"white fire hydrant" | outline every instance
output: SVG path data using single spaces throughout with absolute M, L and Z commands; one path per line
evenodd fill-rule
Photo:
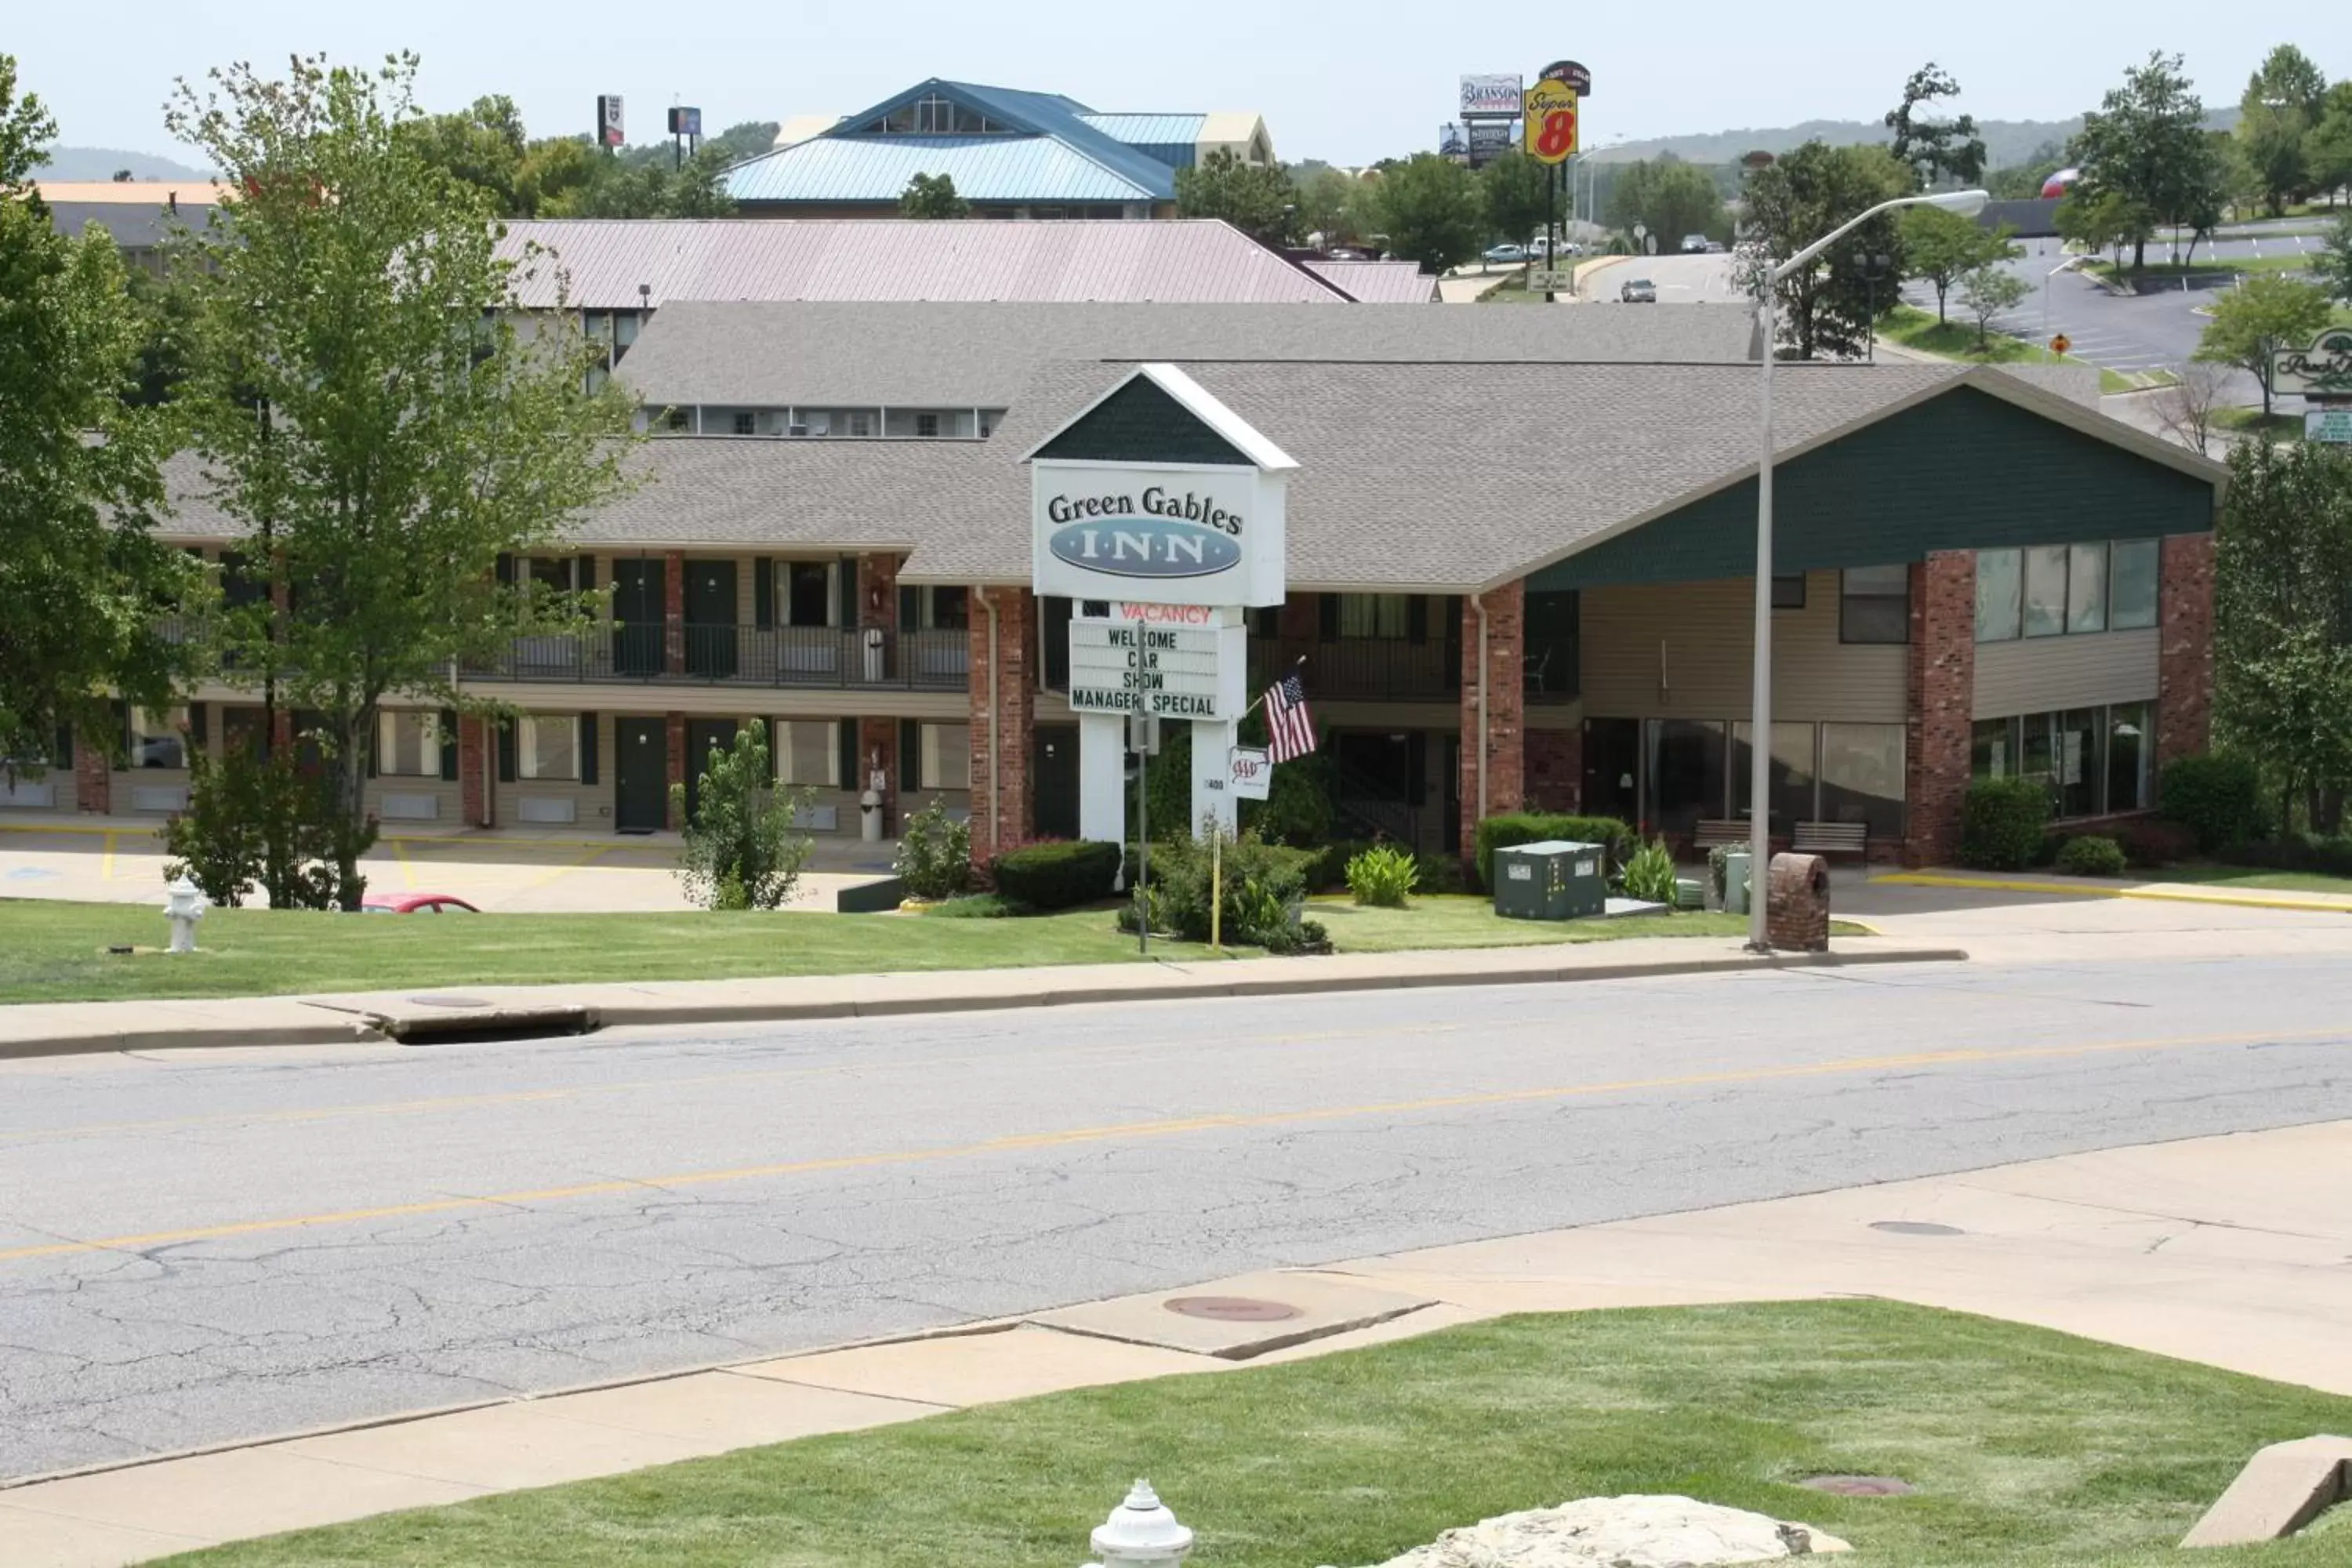
M 208 901 L 196 885 L 184 875 L 167 886 L 167 900 L 163 910 L 172 929 L 168 951 L 174 953 L 195 952 L 194 925 L 206 912 Z
M 1179 1568 L 1193 1547 L 1194 1532 L 1180 1524 L 1171 1510 L 1161 1502 L 1148 1481 L 1139 1478 L 1122 1504 L 1090 1536 L 1090 1546 L 1100 1561 L 1085 1568 Z

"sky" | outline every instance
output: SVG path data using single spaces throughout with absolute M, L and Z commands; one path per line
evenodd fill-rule
M 664 6 L 609 0 L 354 3 L 351 0 L 124 0 L 102 8 L 27 2 L 0 37 L 18 59 L 20 89 L 39 93 L 59 121 L 59 142 L 189 157 L 163 130 L 161 107 L 176 78 L 240 58 L 268 66 L 299 50 L 361 63 L 405 47 L 423 57 L 422 96 L 436 110 L 499 91 L 514 97 L 534 135 L 589 131 L 597 93 L 624 94 L 632 142 L 657 141 L 667 104 L 700 106 L 707 127 L 857 110 L 932 75 L 1063 93 L 1107 111 L 1252 110 L 1265 115 L 1278 156 L 1356 164 L 1433 146 L 1438 123 L 1453 117 L 1459 73 L 1536 71 L 1561 57 L 1580 60 L 1593 75 L 1584 114 L 1587 142 L 1883 115 L 1913 69 L 1933 58 L 1963 85 L 1959 107 L 1983 119 L 2063 119 L 2090 106 L 2152 48 L 2180 52 L 2209 105 L 2231 104 L 2273 43 L 2297 42 L 2332 79 L 2352 73 L 2352 4 L 2278 7 L 2276 35 L 2214 0 L 2153 0 L 2116 7 L 1988 0 L 1966 7 L 1801 0 L 1769 8 L 1722 0 L 1567 5 L 1195 0 L 1172 7 L 1101 0 L 895 0 L 890 4 Z

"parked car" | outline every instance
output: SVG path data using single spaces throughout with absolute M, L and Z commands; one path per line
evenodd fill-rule
M 1523 247 L 1513 244 L 1501 244 L 1487 249 L 1484 254 L 1484 261 L 1490 265 L 1517 265 L 1524 263 L 1528 258 L 1528 253 Z
M 463 900 L 451 895 L 411 892 L 385 894 L 370 893 L 363 896 L 362 909 L 362 913 L 396 914 L 479 912 L 477 907 Z
M 1709 240 L 1706 245 L 1706 249 L 1707 254 L 1722 254 L 1726 252 L 1727 247 L 1723 242 Z
M 1707 252 L 1709 243 L 1706 237 L 1703 234 L 1695 233 L 1685 236 L 1680 244 L 1680 249 L 1683 254 L 1704 254 Z
M 1657 300 L 1655 286 L 1652 280 L 1645 279 L 1636 279 L 1626 281 L 1621 288 L 1621 302 L 1633 303 L 1655 303 Z

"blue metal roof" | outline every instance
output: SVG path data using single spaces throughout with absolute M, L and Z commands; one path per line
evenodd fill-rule
M 1208 116 L 1199 113 L 1087 113 L 1078 116 L 1087 123 L 1124 143 L 1135 146 L 1180 143 L 1197 144 Z
M 1125 177 L 1052 137 L 996 135 L 952 137 L 826 135 L 773 152 L 727 171 L 728 193 L 738 202 L 896 202 L 915 174 L 948 174 L 963 198 L 982 203 L 1095 203 L 1166 201 L 1172 197 L 1171 175 L 1163 164 L 1150 163 L 1161 175 L 1156 188 Z

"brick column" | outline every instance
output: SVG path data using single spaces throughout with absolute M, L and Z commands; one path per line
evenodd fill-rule
M 898 579 L 902 559 L 895 554 L 862 554 L 857 557 L 856 580 L 859 627 L 894 632 L 898 629 Z
M 1489 707 L 1486 726 L 1486 815 L 1495 815 L 1519 810 L 1524 803 L 1525 751 L 1522 737 L 1524 693 L 1523 652 L 1524 584 L 1515 582 L 1475 599 L 1464 597 L 1461 626 L 1462 671 L 1461 693 L 1460 853 L 1466 864 L 1475 858 L 1476 825 L 1479 818 L 1479 701 L 1480 603 L 1485 605 L 1486 691 Z
M 665 557 L 665 672 L 673 676 L 686 673 L 685 628 L 685 557 L 681 552 L 668 552 Z
M 1581 779 L 1581 727 L 1560 730 L 1525 730 L 1524 758 L 1525 796 L 1530 809 L 1573 814 L 1580 810 Z
M 110 812 L 110 787 L 113 759 L 104 749 L 92 746 L 78 728 L 73 742 L 73 764 L 76 810 L 85 814 L 106 815 Z
M 478 716 L 461 716 L 458 724 L 458 773 L 461 822 L 467 826 L 482 825 L 487 821 L 491 742 L 489 721 Z
M 667 791 L 685 783 L 687 776 L 687 720 L 683 712 L 670 712 L 666 715 L 666 800 L 670 800 Z M 666 808 L 666 824 L 673 831 L 683 828 L 682 805 L 672 799 Z
M 898 817 L 898 803 L 901 797 L 902 766 L 898 745 L 898 721 L 891 717 L 868 717 L 859 719 L 859 752 L 857 775 L 848 784 L 851 790 L 863 793 L 870 773 L 877 767 L 884 773 L 886 784 L 881 801 L 882 832 L 886 837 L 894 836 Z
M 983 865 L 1003 848 L 1018 846 L 1033 837 L 1034 809 L 1028 770 L 1034 747 L 1036 671 L 1034 667 L 1038 636 L 1038 605 L 1034 595 L 1026 588 L 974 588 L 970 624 L 970 695 L 971 771 L 971 820 L 973 862 Z M 996 670 L 996 765 L 991 765 L 991 667 Z M 996 607 L 994 647 L 991 637 L 990 604 Z
M 2215 573 L 2215 535 L 2211 531 L 2164 537 L 2160 555 L 2158 689 L 2155 763 L 2158 768 L 2177 758 L 2202 753 L 2210 747 L 2214 684 L 2213 627 Z
M 1902 860 L 1912 867 L 1951 863 L 1958 856 L 1962 805 L 1969 782 L 1974 688 L 1975 554 L 1966 551 L 1933 552 L 1910 570 L 1910 616 L 1906 689 L 1906 825 Z

